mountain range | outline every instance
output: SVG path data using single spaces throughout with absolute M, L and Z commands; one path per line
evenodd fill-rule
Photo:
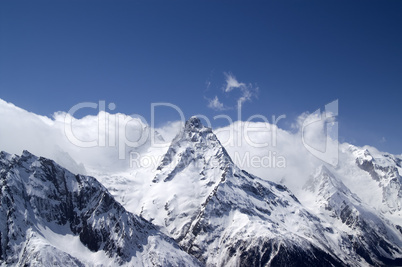
M 345 144 L 340 145 L 341 161 L 336 167 L 323 163 L 316 166 L 300 189 L 294 192 L 285 180 L 278 182 L 278 177 L 259 177 L 237 166 L 212 129 L 204 126 L 198 118 L 192 116 L 185 124 L 183 129 L 173 140 L 156 167 L 144 168 L 132 173 L 111 173 L 92 172 L 96 177 L 74 174 L 50 159 L 35 156 L 25 150 L 20 156 L 1 152 L 0 157 L 0 252 L 0 264 L 20 266 L 95 266 L 99 265 L 154 266 L 402 266 L 402 157 Z

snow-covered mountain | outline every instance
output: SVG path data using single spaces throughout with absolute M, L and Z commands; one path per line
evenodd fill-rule
M 187 121 L 183 132 L 175 138 L 158 168 L 157 172 L 149 187 L 149 192 L 140 204 L 141 208 L 140 215 L 165 229 L 166 233 L 176 239 L 183 248 L 208 266 L 258 266 L 283 264 L 289 261 L 302 262 L 307 266 L 323 264 L 328 265 L 341 265 L 341 261 L 331 251 L 318 220 L 304 209 L 295 197 L 283 186 L 262 180 L 237 168 L 210 128 L 204 127 L 198 118 L 194 117 Z
M 325 167 L 321 166 L 305 186 L 305 195 L 303 204 L 284 186 L 261 179 L 242 170 L 237 167 L 210 128 L 204 127 L 198 119 L 194 117 L 187 121 L 183 132 L 175 138 L 164 157 L 147 189 L 147 194 L 139 201 L 137 213 L 160 226 L 169 235 L 176 239 L 183 248 L 208 266 L 278 265 L 286 265 L 293 262 L 310 266 L 349 265 L 400 265 L 402 257 L 401 248 L 402 241 L 398 226 L 389 221 L 376 210 L 365 204 Z M 314 204 L 308 202 L 309 198 Z
M 368 173 L 374 181 L 376 181 L 381 189 L 382 193 L 381 197 L 383 205 L 382 210 L 392 214 L 397 213 L 401 214 L 402 208 L 402 178 L 400 174 L 402 170 L 402 159 L 390 154 L 380 154 L 375 157 L 366 149 L 364 151 L 356 149 L 352 152 L 356 157 L 356 162 L 357 166 Z
M 154 147 L 149 143 L 134 151 L 136 167 L 118 172 L 86 167 L 88 172 L 98 178 L 103 186 L 91 177 L 73 174 L 48 159 L 35 157 L 27 152 L 20 156 L 1 153 L 0 261 L 2 265 L 27 263 L 32 265 L 55 264 L 86 266 L 101 264 L 108 265 L 219 266 L 402 266 L 402 218 L 401 191 L 402 157 L 380 152 L 370 147 L 359 148 L 348 144 L 340 144 L 340 158 L 338 166 L 321 165 L 300 155 L 300 163 L 283 170 L 258 168 L 261 178 L 253 175 L 254 169 L 246 171 L 238 167 L 232 159 L 233 148 L 228 152 L 211 129 L 204 126 L 198 118 L 192 116 L 168 148 Z M 303 187 L 297 188 L 291 180 L 306 181 Z M 158 140 L 163 141 L 163 135 L 156 133 Z M 303 166 L 299 176 L 296 168 Z
M 379 266 L 385 265 L 396 266 L 402 265 L 402 239 L 397 227 L 387 220 L 372 208 L 365 204 L 361 200 L 357 195 L 352 193 L 342 182 L 324 166 L 320 166 L 312 177 L 307 182 L 304 187 L 312 201 L 309 206 L 314 208 L 322 221 L 328 221 L 331 225 L 331 232 L 337 233 L 338 244 L 343 253 L 348 254 L 359 262 L 365 261 L 367 264 Z
M 75 175 L 48 159 L 34 156 L 25 150 L 21 156 L 11 155 L 1 151 L 0 156 L 0 265 L 25 266 L 93 266 L 101 264 L 107 266 L 125 265 L 130 266 L 198 266 L 197 261 L 185 252 L 170 238 L 159 232 L 157 228 L 143 219 L 126 211 L 97 180 L 89 176 Z
M 402 221 L 402 170 L 401 166 L 402 156 L 393 155 L 388 153 L 380 152 L 375 148 L 367 146 L 361 148 L 348 144 L 340 144 L 340 163 L 336 168 L 328 167 L 329 170 L 352 192 L 358 196 L 363 203 L 375 210 L 375 212 L 393 223 L 397 228 L 401 229 Z

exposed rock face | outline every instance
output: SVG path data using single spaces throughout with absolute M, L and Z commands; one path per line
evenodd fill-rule
M 285 186 L 255 176 L 237 167 L 227 152 L 210 128 L 204 127 L 198 118 L 192 117 L 186 123 L 181 132 L 172 142 L 166 153 L 148 176 L 143 176 L 137 181 L 132 181 L 129 176 L 106 179 L 109 188 L 119 187 L 114 192 L 116 197 L 123 200 L 129 190 L 126 202 L 139 216 L 127 212 L 97 180 L 89 176 L 75 175 L 48 159 L 36 157 L 25 151 L 21 157 L 1 152 L 0 157 L 0 265 L 65 266 L 119 265 L 138 266 L 402 266 L 402 223 L 398 223 L 402 209 L 401 176 L 401 158 L 390 154 L 377 154 L 351 146 L 343 151 L 347 157 L 338 168 L 321 165 L 311 176 L 301 191 L 306 197 L 298 192 L 299 199 Z M 368 189 L 359 183 L 370 182 Z M 376 199 L 370 204 L 371 193 Z
M 325 230 L 318 219 L 305 210 L 293 194 L 284 186 L 263 180 L 240 169 L 235 165 L 210 128 L 204 127 L 198 119 L 194 117 L 187 121 L 183 131 L 173 141 L 161 163 L 150 187 L 150 195 L 143 201 L 141 215 L 165 229 L 166 233 L 175 238 L 184 249 L 208 266 L 253 266 L 302 264 L 320 266 L 340 266 L 344 264 L 331 249 L 325 236 Z
M 397 266 L 402 264 L 401 236 L 397 234 L 397 227 L 379 215 L 378 212 L 366 205 L 354 194 L 333 174 L 325 167 L 325 166 L 321 166 L 313 176 L 306 184 L 304 188 L 307 191 L 315 195 L 315 201 L 317 206 L 317 210 L 320 210 L 321 219 L 330 222 L 332 226 L 331 231 L 336 231 L 340 237 L 339 247 L 347 254 L 352 255 L 354 259 L 360 262 L 363 260 L 367 263 L 371 265 L 381 266 L 386 265 Z
M 0 262 L 8 265 L 29 266 L 59 265 L 64 266 L 81 266 L 95 264 L 97 260 L 106 265 L 146 265 L 153 264 L 161 266 L 182 266 L 197 265 L 196 261 L 177 246 L 173 240 L 162 234 L 150 223 L 126 211 L 97 180 L 91 177 L 80 175 L 74 175 L 50 160 L 36 157 L 25 150 L 22 156 L 10 155 L 2 151 L 0 155 L 0 245 Z
M 401 159 L 392 155 L 388 154 L 380 155 L 382 156 L 375 159 L 367 149 L 363 151 L 353 151 L 356 156 L 356 162 L 357 166 L 368 173 L 374 180 L 378 182 L 378 186 L 382 189 L 382 198 L 383 202 L 387 207 L 387 211 L 391 213 L 400 212 L 402 211 L 402 178 L 397 168 L 401 168 Z

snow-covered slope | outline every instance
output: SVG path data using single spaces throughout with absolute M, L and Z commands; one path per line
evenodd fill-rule
M 331 248 L 332 240 L 327 238 L 326 230 L 320 223 L 319 219 L 306 211 L 292 193 L 283 186 L 263 180 L 239 169 L 233 162 L 210 128 L 204 127 L 198 118 L 192 117 L 186 124 L 183 132 L 175 138 L 160 165 L 157 173 L 148 188 L 148 194 L 140 203 L 140 215 L 165 229 L 165 232 L 177 240 L 182 247 L 208 266 L 245 266 L 286 265 L 295 261 L 301 266 L 337 266 L 343 264 Z
M 356 157 L 356 162 L 357 166 L 368 173 L 372 179 L 376 181 L 382 190 L 382 202 L 384 205 L 383 210 L 392 214 L 402 212 L 402 165 L 401 167 L 402 159 L 390 154 L 377 154 L 375 158 L 367 149 L 361 150 L 356 149 L 352 152 Z
M 133 166 L 113 169 L 96 168 L 96 165 L 85 165 L 86 171 L 99 179 L 103 186 L 91 177 L 72 174 L 50 160 L 36 157 L 26 152 L 19 156 L 2 153 L 0 157 L 0 201 L 0 265 L 95 265 L 99 263 L 110 265 L 190 266 L 199 264 L 211 266 L 402 266 L 402 192 L 402 157 L 380 152 L 370 146 L 361 148 L 346 144 L 340 144 L 338 166 L 321 166 L 319 159 L 312 159 L 296 148 L 291 155 L 287 154 L 298 142 L 291 142 L 281 154 L 277 146 L 277 153 L 287 156 L 286 168 L 263 168 L 242 170 L 234 163 L 236 146 L 225 149 L 211 129 L 203 126 L 198 118 L 192 117 L 169 147 L 152 146 L 149 141 L 139 148 L 126 151 Z M 245 146 L 242 151 L 262 156 L 268 152 Z M 164 137 L 156 133 L 157 138 L 161 143 Z M 250 173 L 259 173 L 260 178 Z
M 308 199 L 303 202 L 314 209 L 322 221 L 328 221 L 331 225 L 331 231 L 337 234 L 339 247 L 344 254 L 348 254 L 355 260 L 361 263 L 379 266 L 386 265 L 398 266 L 402 265 L 402 237 L 398 231 L 397 227 L 391 223 L 382 216 L 374 209 L 363 203 L 357 195 L 352 193 L 341 181 L 324 166 L 320 166 L 304 187 L 306 193 L 305 197 L 310 199 L 313 203 L 307 203 Z
M 142 216 L 160 226 L 163 231 L 177 240 L 182 247 L 208 266 L 237 266 L 288 265 L 296 262 L 300 265 L 312 266 L 351 265 L 355 266 L 378 265 L 388 265 L 397 266 L 402 264 L 402 237 L 399 226 L 389 221 L 380 212 L 364 202 L 324 166 L 319 167 L 317 171 L 304 187 L 303 206 L 298 200 L 286 187 L 254 176 L 236 166 L 211 129 L 203 126 L 198 118 L 192 117 L 186 124 L 182 133 L 175 138 L 157 169 L 154 176 L 144 188 L 148 192 L 137 202 L 137 211 Z M 353 160 L 351 168 L 364 173 Z
M 401 166 L 402 162 L 402 157 L 386 153 L 380 152 L 376 149 L 368 146 L 360 148 L 349 144 L 342 144 L 340 147 L 340 155 L 341 160 L 338 168 L 331 170 L 343 183 L 365 203 L 376 210 L 376 212 L 380 214 L 397 225 L 402 226 L 402 170 Z
M 99 265 L 114 266 L 118 265 L 139 266 L 198 266 L 197 261 L 179 248 L 173 240 L 161 233 L 150 223 L 126 211 L 97 180 L 89 176 L 75 175 L 61 167 L 51 160 L 34 156 L 25 150 L 21 156 L 11 155 L 4 152 L 0 153 L 0 265 L 31 266 L 90 266 Z

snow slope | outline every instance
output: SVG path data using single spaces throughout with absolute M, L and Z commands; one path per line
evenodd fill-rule
M 302 262 L 306 265 L 318 265 L 335 266 L 343 264 L 327 243 L 333 242 L 326 238 L 325 230 L 317 218 L 305 210 L 293 194 L 283 186 L 263 180 L 239 169 L 233 162 L 210 128 L 204 127 L 197 118 L 193 117 L 187 121 L 183 132 L 175 138 L 158 168 L 155 177 L 151 180 L 145 197 L 139 202 L 138 209 L 140 215 L 158 225 L 168 234 L 178 241 L 182 247 L 208 266 L 251 266 L 284 264 L 289 261 Z
M 135 266 L 198 266 L 197 261 L 179 248 L 173 240 L 158 231 L 156 227 L 144 220 L 126 211 L 97 180 L 89 176 L 75 175 L 61 167 L 51 160 L 34 156 L 25 150 L 21 156 L 11 155 L 4 152 L 0 152 L 0 228 L 0 265 L 33 266 L 95 266 L 99 265 L 112 266 L 120 265 Z
M 286 265 L 292 262 L 308 266 L 352 265 L 359 266 L 388 264 L 398 266 L 401 262 L 401 237 L 397 226 L 382 216 L 373 208 L 365 204 L 323 165 L 305 187 L 302 203 L 284 186 L 257 177 L 237 167 L 210 128 L 204 127 L 198 119 L 194 117 L 188 120 L 182 133 L 175 138 L 162 160 L 149 184 L 143 187 L 147 191 L 134 207 L 141 216 L 160 226 L 163 231 L 174 238 L 187 251 L 208 266 L 235 266 Z
M 303 187 L 306 192 L 305 198 L 303 203 L 315 211 L 322 221 L 327 221 L 330 225 L 331 232 L 337 233 L 337 241 L 339 247 L 343 253 L 351 255 L 359 262 L 367 264 L 379 266 L 384 265 L 398 266 L 402 265 L 402 237 L 399 232 L 397 226 L 386 219 L 373 208 L 362 202 L 360 198 L 349 190 L 342 182 L 323 165 L 321 165 Z
M 21 146 L 30 143 L 38 152 L 61 144 L 56 153 L 48 150 L 48 155 L 77 173 L 83 170 L 99 179 L 103 187 L 93 178 L 68 172 L 50 160 L 36 157 L 25 151 L 21 157 L 1 153 L 0 261 L 2 265 L 12 264 L 53 265 L 60 263 L 71 265 L 94 265 L 102 263 L 106 265 L 198 265 L 188 252 L 206 266 L 254 266 L 267 265 L 278 266 L 297 264 L 321 266 L 336 265 L 361 266 L 401 266 L 402 208 L 402 157 L 379 151 L 372 147 L 358 147 L 348 144 L 339 144 L 339 164 L 335 167 L 324 164 L 305 151 L 298 135 L 277 128 L 277 144 L 267 148 L 249 145 L 236 130 L 242 131 L 246 124 L 242 122 L 234 122 L 234 136 L 228 131 L 214 131 L 203 126 L 197 118 L 191 118 L 169 147 L 158 147 L 147 141 L 141 147 L 125 150 L 126 161 L 116 160 L 117 151 L 115 147 L 88 150 L 73 147 L 62 138 L 61 117 L 54 121 L 18 110 L 20 117 L 33 123 L 32 129 L 36 129 L 45 122 L 45 133 L 58 132 L 48 139 L 31 131 L 11 128 L 6 131 L 6 136 L 23 135 Z M 273 158 L 286 157 L 286 165 L 283 169 L 273 163 L 268 167 L 238 164 L 238 160 L 245 163 L 244 156 L 263 158 L 271 150 Z M 78 123 L 80 135 L 94 134 L 93 127 L 99 118 L 92 117 Z M 258 143 L 274 141 L 272 124 L 269 132 L 259 131 L 251 133 L 252 141 Z M 155 134 L 157 143 L 172 140 L 162 132 Z M 11 108 L 0 102 L 3 114 L 12 115 Z M 236 141 L 222 146 L 220 138 Z M 267 125 L 262 122 L 250 125 L 264 129 Z M 153 129 L 141 124 L 141 128 L 149 134 Z M 47 140 L 37 145 L 34 140 Z M 174 244 L 179 244 L 186 253 Z

